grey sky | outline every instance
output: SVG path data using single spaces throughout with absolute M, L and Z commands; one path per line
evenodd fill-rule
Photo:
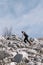
M 32 37 L 36 37 L 40 36 L 38 37 L 43 36 L 43 0 L 0 0 L 0 34 L 1 34 L 4 28 L 4 27 L 8 27 L 8 28 L 12 27 L 13 28 L 13 32 L 20 35 L 21 34 L 21 30 L 23 30 L 27 32 L 29 36 L 30 35 Z

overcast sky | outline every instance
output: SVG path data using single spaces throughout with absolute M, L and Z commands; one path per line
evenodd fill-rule
M 21 31 L 23 30 L 26 31 L 29 36 L 34 37 L 43 37 L 43 0 L 0 0 L 0 35 L 5 27 L 11 28 L 10 27 L 14 28 L 13 29 L 13 33 L 15 33 L 21 35 Z

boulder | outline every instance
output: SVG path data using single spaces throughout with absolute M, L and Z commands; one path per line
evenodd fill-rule
M 10 60 L 13 62 L 20 63 L 22 60 L 22 56 L 23 58 L 22 54 L 17 54 L 14 56 L 15 57 Z

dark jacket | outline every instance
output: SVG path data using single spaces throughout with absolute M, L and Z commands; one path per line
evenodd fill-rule
M 25 32 L 23 33 L 26 38 L 28 38 L 28 36 Z

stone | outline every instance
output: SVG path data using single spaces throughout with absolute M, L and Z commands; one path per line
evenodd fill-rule
M 12 62 L 15 62 L 20 63 L 22 60 L 22 56 L 23 58 L 22 54 L 16 54 L 14 58 L 11 59 Z

